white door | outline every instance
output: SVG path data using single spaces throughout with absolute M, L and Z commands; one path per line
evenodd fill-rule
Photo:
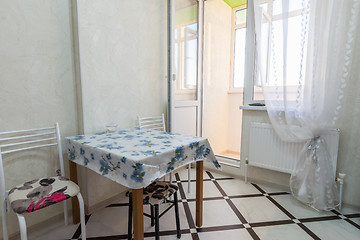
M 201 127 L 202 83 L 202 57 L 202 50 L 203 16 L 203 0 L 169 0 L 169 33 L 168 37 L 169 51 L 168 62 L 169 60 L 168 71 L 168 76 L 171 76 L 169 83 L 169 131 L 176 133 L 201 136 Z

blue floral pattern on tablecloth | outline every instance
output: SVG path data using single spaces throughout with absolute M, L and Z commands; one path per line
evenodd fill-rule
M 84 166 L 102 175 L 127 187 L 134 189 L 145 187 L 157 179 L 176 169 L 192 162 L 199 161 L 206 159 L 212 162 L 216 168 L 220 168 L 207 139 L 198 137 L 144 129 L 132 128 L 109 133 L 103 132 L 87 135 L 75 136 L 65 138 L 66 147 L 69 159 L 80 165 Z

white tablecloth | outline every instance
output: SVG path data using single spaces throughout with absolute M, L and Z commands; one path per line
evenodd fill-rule
M 105 132 L 97 133 L 89 135 L 82 135 L 65 138 L 65 141 L 69 159 L 80 165 L 82 165 L 104 176 L 129 188 L 136 189 L 142 188 L 173 170 L 192 162 L 199 161 L 206 159 L 212 162 L 216 168 L 221 168 L 216 159 L 207 139 L 198 137 L 144 129 L 132 128 L 109 133 Z

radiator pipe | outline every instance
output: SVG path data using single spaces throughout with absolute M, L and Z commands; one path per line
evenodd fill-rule
M 247 177 L 248 163 L 248 158 L 246 158 L 245 161 L 245 183 L 247 183 Z
M 343 173 L 339 173 L 338 176 L 337 180 L 339 183 L 339 189 L 340 187 L 339 192 L 339 210 L 341 210 L 342 206 L 342 195 L 343 191 L 344 177 L 347 175 Z

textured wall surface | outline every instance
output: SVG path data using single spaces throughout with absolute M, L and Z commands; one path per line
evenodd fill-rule
M 117 123 L 119 128 L 136 126 L 136 116 L 158 115 L 166 111 L 166 82 L 165 78 L 166 70 L 166 1 L 160 0 L 151 1 L 146 4 L 140 0 L 108 0 L 104 1 L 92 0 L 80 0 L 77 7 L 78 11 L 78 18 L 79 48 L 81 76 L 84 128 L 85 133 L 91 133 L 105 130 L 106 123 L 112 122 Z M 86 199 L 87 205 L 90 208 L 99 202 L 119 193 L 124 190 L 121 186 L 91 172 L 83 171 L 82 186 L 87 193 Z
M 164 112 L 163 98 L 165 100 L 163 83 L 166 71 L 166 8 L 165 1 L 160 0 L 152 1 L 146 4 L 140 0 L 133 1 L 129 0 L 121 1 L 114 0 L 98 1 L 83 1 L 78 1 L 78 8 L 81 74 L 82 90 L 84 105 L 84 118 L 85 132 L 103 131 L 106 122 L 113 122 L 118 123 L 119 127 L 125 127 L 134 126 L 137 115 L 146 115 Z
M 228 136 L 227 125 L 228 127 L 228 106 L 229 102 L 227 92 L 229 88 L 230 70 L 229 66 L 230 62 L 230 52 L 231 32 L 231 14 L 232 10 L 225 2 L 218 0 L 210 0 L 205 2 L 204 25 L 204 84 L 203 129 L 203 136 L 208 138 L 215 153 L 219 153 L 227 150 Z
M 53 1 L 41 0 L 0 0 L 0 122 L 0 131 L 4 131 L 49 126 L 59 121 L 62 137 L 77 134 L 77 121 L 75 87 L 73 63 L 70 10 L 69 1 L 57 0 Z M 6 182 L 8 187 L 43 176 L 54 174 L 55 164 L 55 158 L 48 161 L 46 157 L 48 153 L 54 153 L 54 151 L 47 152 L 33 151 L 26 165 L 22 160 L 25 153 L 10 154 L 4 161 Z M 27 223 L 28 227 L 63 213 L 62 205 L 57 205 L 32 214 L 32 220 Z M 15 215 L 12 211 L 9 215 L 9 226 L 8 230 L 10 234 L 18 231 L 18 224 Z
M 343 192 L 344 202 L 360 207 L 360 191 L 358 191 L 360 179 L 360 104 L 360 72 L 359 68 L 360 58 L 360 33 L 358 30 L 357 42 L 355 51 L 356 51 L 355 57 L 353 61 L 350 75 L 345 92 L 345 96 L 343 108 L 341 112 L 341 117 L 337 123 L 337 126 L 340 130 L 340 138 L 337 171 L 346 174 Z

